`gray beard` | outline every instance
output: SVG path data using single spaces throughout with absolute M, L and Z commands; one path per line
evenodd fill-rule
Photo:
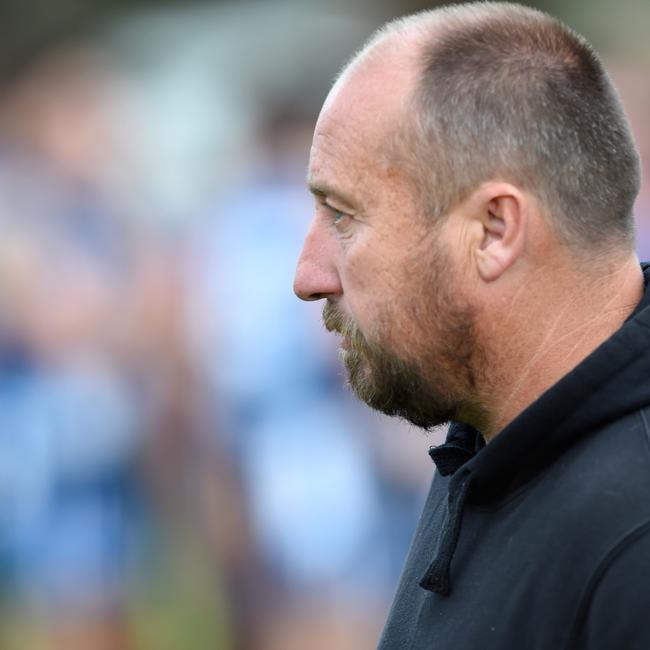
M 334 304 L 328 301 L 323 308 L 323 321 L 328 331 L 337 331 L 347 340 L 349 347 L 341 353 L 347 371 L 349 386 L 357 397 L 374 409 L 387 415 L 400 417 L 418 427 L 427 430 L 459 417 L 468 407 L 475 383 L 472 368 L 475 355 L 474 315 L 468 306 L 462 308 L 449 299 L 442 310 L 432 311 L 445 316 L 433 327 L 419 327 L 437 340 L 424 342 L 416 360 L 408 360 L 400 357 L 379 343 L 369 342 L 353 321 L 342 315 Z

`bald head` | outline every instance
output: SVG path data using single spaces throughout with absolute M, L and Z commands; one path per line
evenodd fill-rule
M 399 39 L 396 34 L 387 34 L 381 38 L 375 39 L 342 70 L 323 105 L 316 130 L 317 134 L 331 122 L 337 128 L 341 125 L 354 130 L 366 127 L 373 130 L 376 135 L 394 133 L 398 125 L 404 122 L 408 101 L 418 80 L 420 49 L 410 35 Z M 381 149 L 383 138 L 367 140 L 367 144 Z
M 316 195 L 334 197 L 339 201 L 338 206 L 349 210 L 372 204 L 379 193 L 379 186 L 390 191 L 391 179 L 396 169 L 389 157 L 391 143 L 399 125 L 404 123 L 409 98 L 417 81 L 417 60 L 414 49 L 402 41 L 388 37 L 378 42 L 346 67 L 332 88 L 324 104 L 316 125 L 310 159 L 309 186 Z

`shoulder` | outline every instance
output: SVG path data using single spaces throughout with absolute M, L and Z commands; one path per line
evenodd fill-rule
M 647 620 L 648 605 L 650 601 L 650 520 L 631 529 L 604 556 L 585 587 L 575 621 L 570 647 L 598 650 L 608 650 L 612 648 L 624 648 L 628 650 L 645 650 L 650 647 L 650 627 Z
M 570 644 L 571 650 L 582 648 L 605 650 L 616 648 L 638 650 L 650 648 L 650 627 L 645 620 L 650 597 L 650 407 L 630 414 L 588 435 L 559 462 L 563 468 L 561 486 L 566 498 L 560 511 L 564 511 L 565 533 L 589 560 L 591 567 L 582 586 Z
M 562 500 L 568 513 L 575 510 L 581 513 L 580 519 L 584 522 L 584 515 L 591 512 L 600 519 L 612 517 L 618 520 L 626 513 L 640 524 L 646 516 L 650 518 L 650 407 L 629 414 L 594 431 L 588 433 L 554 462 L 541 480 L 548 490 L 550 482 L 556 497 Z

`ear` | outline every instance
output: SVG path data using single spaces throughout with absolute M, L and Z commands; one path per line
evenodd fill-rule
M 482 185 L 475 194 L 473 204 L 473 216 L 476 221 L 474 231 L 477 235 L 474 241 L 474 253 L 477 269 L 480 276 L 486 282 L 497 280 L 508 268 L 512 266 L 523 253 L 528 223 L 528 197 L 516 187 L 504 182 L 490 182 Z

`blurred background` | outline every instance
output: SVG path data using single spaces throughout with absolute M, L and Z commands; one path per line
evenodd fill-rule
M 369 412 L 346 393 L 333 339 L 321 329 L 319 304 L 300 304 L 290 291 L 294 267 L 311 213 L 311 200 L 303 186 L 314 119 L 337 70 L 377 26 L 395 16 L 435 5 L 411 1 L 336 1 L 180 2 L 85 0 L 2 0 L 0 7 L 0 650 L 281 650 L 374 648 L 383 624 L 433 468 L 425 452 L 443 433 L 428 435 Z M 587 36 L 604 56 L 629 113 L 646 165 L 650 169 L 650 44 L 646 35 L 650 12 L 648 0 L 551 0 L 530 3 L 553 12 Z M 650 258 L 650 184 L 646 181 L 637 205 L 639 255 Z

